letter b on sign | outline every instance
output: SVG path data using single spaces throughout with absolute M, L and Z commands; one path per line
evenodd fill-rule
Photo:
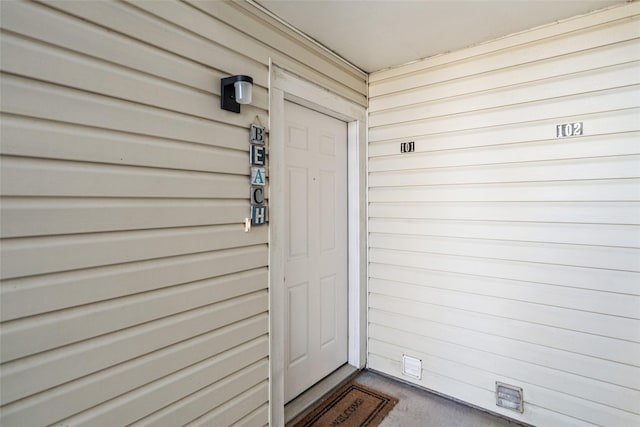
M 263 127 L 252 124 L 250 128 L 250 142 L 263 145 L 265 142 L 265 128 Z

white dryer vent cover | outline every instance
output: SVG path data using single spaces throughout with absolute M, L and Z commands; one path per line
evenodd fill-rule
M 519 387 L 498 382 L 496 382 L 496 405 L 508 409 L 522 413 L 524 409 L 523 404 L 523 389 Z

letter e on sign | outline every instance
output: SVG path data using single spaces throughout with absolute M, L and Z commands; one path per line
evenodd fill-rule
M 260 145 L 250 144 L 250 163 L 253 165 L 265 165 L 266 159 L 266 147 Z

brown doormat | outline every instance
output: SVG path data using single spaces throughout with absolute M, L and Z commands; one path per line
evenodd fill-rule
M 293 426 L 296 427 L 363 427 L 365 426 L 374 427 L 378 425 L 395 405 L 398 400 L 392 397 L 354 382 L 349 382 L 329 397 L 318 407 L 313 410 L 300 421 Z

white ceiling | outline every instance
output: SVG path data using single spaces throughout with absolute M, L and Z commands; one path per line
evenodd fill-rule
M 626 0 L 385 0 L 253 0 L 275 15 L 365 71 L 372 72 L 442 53 L 456 50 L 506 35 L 620 3 Z

